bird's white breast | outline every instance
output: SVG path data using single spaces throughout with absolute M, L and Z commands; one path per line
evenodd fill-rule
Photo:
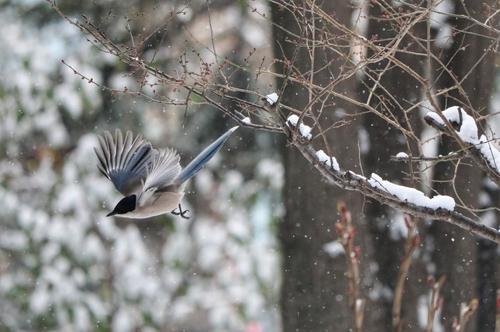
M 140 202 L 136 209 L 133 211 L 121 216 L 128 218 L 135 218 L 140 219 L 147 218 L 167 213 L 169 213 L 177 208 L 183 196 L 183 192 L 157 192 L 144 201 L 139 200 Z

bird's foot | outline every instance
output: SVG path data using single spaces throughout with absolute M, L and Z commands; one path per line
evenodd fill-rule
M 189 215 L 188 217 L 187 214 L 188 212 L 189 214 L 189 210 L 182 210 L 181 204 L 179 204 L 178 207 L 179 212 L 175 211 L 178 209 L 176 209 L 170 212 L 174 215 L 179 216 L 180 216 L 184 219 L 190 219 Z

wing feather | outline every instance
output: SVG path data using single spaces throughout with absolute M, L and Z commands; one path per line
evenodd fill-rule
M 98 170 L 105 175 L 123 195 L 129 195 L 137 189 L 145 179 L 148 173 L 148 166 L 152 163 L 153 157 L 158 152 L 152 148 L 150 143 L 146 141 L 140 136 L 133 137 L 132 132 L 127 132 L 124 139 L 120 130 L 116 130 L 114 137 L 107 130 L 103 135 L 98 137 L 99 147 L 94 149 L 98 160 Z
M 123 137 L 121 131 L 117 129 L 116 131 L 115 129 L 116 146 L 115 165 L 116 168 L 122 168 L 123 158 L 124 157 L 120 158 L 120 156 L 123 156 Z
M 144 187 L 143 191 L 146 191 L 151 188 L 155 188 L 159 190 L 172 184 L 179 174 L 181 170 L 181 167 L 179 163 L 180 158 L 176 151 L 172 149 L 167 149 L 165 150 L 159 151 L 154 155 L 153 160 L 148 170 L 147 176 L 144 183 Z

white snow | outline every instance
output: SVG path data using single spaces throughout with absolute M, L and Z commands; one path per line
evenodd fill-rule
M 250 117 L 244 117 L 241 121 L 246 124 L 252 124 Z
M 490 141 L 484 134 L 478 139 L 478 130 L 477 125 L 473 117 L 466 113 L 461 107 L 453 106 L 442 112 L 445 118 L 451 123 L 456 123 L 460 125 L 459 131 L 456 131 L 459 136 L 464 142 L 475 145 L 483 157 L 488 163 L 490 167 L 500 173 L 500 152 Z M 425 115 L 440 125 L 445 126 L 444 122 L 436 112 L 429 112 Z M 461 116 L 462 121 L 459 120 Z
M 354 179 L 366 181 L 367 180 L 365 176 L 358 174 L 352 171 L 348 170 L 347 173 L 349 173 L 349 176 Z
M 378 175 L 372 172 L 370 179 L 367 180 L 372 187 L 385 191 L 403 201 L 422 207 L 429 208 L 434 210 L 441 209 L 453 211 L 455 207 L 455 202 L 452 197 L 443 195 L 438 195 L 431 198 L 427 197 L 424 193 L 414 188 L 398 185 L 386 180 L 384 180 Z
M 339 256 L 340 255 L 344 254 L 344 249 L 341 243 L 337 240 L 326 243 L 326 244 L 323 245 L 323 250 L 329 254 L 330 256 L 334 258 Z
M 278 96 L 274 91 L 273 93 L 266 95 L 266 100 L 271 106 L 275 104 L 278 100 Z
M 450 123 L 456 123 L 460 125 L 460 129 L 457 133 L 461 139 L 465 142 L 472 144 L 478 144 L 478 132 L 476 123 L 473 117 L 466 113 L 462 108 L 457 106 L 453 106 L 443 111 L 442 114 Z M 445 123 L 437 113 L 431 111 L 426 114 L 426 116 L 431 118 L 438 124 L 445 127 Z
M 312 139 L 312 133 L 311 135 L 312 128 L 306 125 L 301 122 L 299 125 L 299 131 L 302 137 L 308 140 Z M 298 121 L 299 121 L 299 117 L 297 115 L 293 114 L 288 117 L 287 121 L 287 125 L 295 127 L 297 127 Z
M 316 152 L 316 156 L 317 158 L 320 162 L 325 164 L 330 168 L 336 171 L 340 171 L 340 168 L 338 163 L 335 157 L 331 156 L 329 156 L 322 150 L 320 150 Z
M 397 152 L 396 158 L 401 159 L 408 159 L 409 157 L 407 153 L 403 152 L 399 152 L 398 154 Z
M 479 140 L 478 148 L 481 154 L 488 163 L 490 167 L 497 171 L 496 172 L 500 173 L 500 152 L 490 141 L 485 135 L 482 135 Z

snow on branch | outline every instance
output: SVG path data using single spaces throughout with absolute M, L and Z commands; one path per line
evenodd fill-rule
M 328 161 L 333 161 L 333 157 L 328 156 L 324 151 L 317 151 L 307 142 L 300 142 L 294 139 L 293 144 L 301 153 L 320 173 L 328 182 L 347 190 L 356 191 L 381 203 L 392 207 L 396 209 L 417 217 L 444 221 L 459 227 L 476 235 L 490 240 L 500 244 L 500 231 L 483 224 L 454 210 L 455 206 L 455 202 L 452 197 L 439 195 L 429 198 L 416 189 L 395 184 L 382 179 L 377 174 L 372 174 L 369 179 L 363 176 L 348 170 L 341 170 L 340 167 L 332 167 Z
M 297 126 L 300 133 L 300 134 L 303 138 L 307 140 L 311 140 L 312 136 L 311 132 L 312 128 L 306 125 L 301 122 L 299 124 L 299 116 L 298 116 L 294 114 L 289 116 L 287 120 L 287 124 L 289 127 L 293 127 L 297 128 Z
M 442 116 L 449 122 L 456 131 L 458 135 L 464 142 L 472 144 L 478 144 L 478 131 L 476 123 L 473 117 L 466 113 L 462 108 L 457 106 L 454 106 L 449 108 L 442 112 Z M 438 113 L 430 111 L 426 114 L 424 118 L 428 124 L 429 124 L 440 130 L 444 130 L 446 128 L 446 124 L 442 117 Z
M 449 124 L 453 129 L 460 140 L 468 147 L 467 154 L 475 160 L 483 170 L 487 172 L 488 176 L 500 186 L 500 151 L 489 141 L 485 135 L 478 138 L 478 128 L 475 119 L 460 107 L 454 106 L 447 109 L 440 114 L 432 111 L 427 113 L 424 118 L 427 123 L 442 132 L 449 132 Z
M 400 159 L 408 159 L 409 157 L 407 153 L 403 152 L 400 152 L 396 154 L 395 158 Z
M 335 157 L 331 156 L 328 156 L 323 150 L 319 150 L 316 152 L 316 156 L 318 160 L 326 165 L 336 171 L 340 171 L 340 167 Z
M 476 146 L 479 150 L 479 152 L 486 160 L 489 166 L 494 170 L 500 175 L 500 152 L 491 142 L 485 135 L 480 135 L 479 142 Z
M 412 204 L 418 207 L 433 210 L 443 209 L 441 210 L 453 211 L 456 205 L 455 201 L 452 197 L 443 195 L 437 195 L 431 198 L 427 197 L 423 192 L 413 188 L 393 183 L 383 179 L 377 173 L 372 173 L 369 179 L 356 174 L 357 178 L 364 180 L 372 187 L 389 194 L 406 203 Z M 315 153 L 317 159 L 323 164 L 333 171 L 340 172 L 340 167 L 335 157 L 327 155 L 323 150 L 320 150 Z M 350 175 L 354 175 L 352 171 Z
M 278 100 L 278 96 L 277 93 L 274 92 L 265 96 L 266 101 L 272 106 L 276 104 Z
M 383 190 L 400 199 L 401 201 L 410 203 L 420 207 L 427 208 L 434 210 L 442 209 L 450 211 L 453 211 L 455 207 L 455 201 L 452 197 L 444 195 L 437 195 L 432 198 L 427 197 L 424 193 L 414 188 L 399 185 L 383 179 L 378 175 L 372 172 L 370 179 L 368 179 L 368 183 L 373 187 Z

